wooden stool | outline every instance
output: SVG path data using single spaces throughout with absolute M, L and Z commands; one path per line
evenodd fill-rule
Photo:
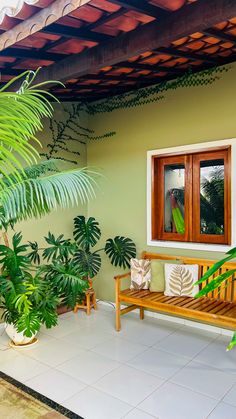
M 78 309 L 85 309 L 87 313 L 87 315 L 90 315 L 91 311 L 91 308 L 97 309 L 96 296 L 95 292 L 93 288 L 89 288 L 86 292 L 85 294 L 85 298 L 82 304 L 76 304 L 76 306 L 74 308 L 74 313 L 77 313 Z

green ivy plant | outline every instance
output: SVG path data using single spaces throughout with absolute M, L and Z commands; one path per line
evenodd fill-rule
M 210 292 L 216 289 L 222 285 L 222 287 L 224 283 L 227 288 L 227 282 L 228 278 L 235 274 L 236 269 L 231 269 L 218 275 L 212 279 L 196 294 L 195 298 L 199 298 L 205 296 Z M 200 280 L 196 282 L 196 285 L 199 285 L 206 281 L 210 278 L 227 262 L 235 258 L 236 258 L 236 247 L 231 249 L 226 253 L 226 257 L 218 261 L 204 274 Z M 232 349 L 236 344 L 236 330 L 227 348 L 227 351 Z
M 38 267 L 32 266 L 32 260 L 37 261 L 39 260 L 34 258 L 34 252 L 27 253 L 32 244 L 22 244 L 22 237 L 21 233 L 16 233 L 12 239 L 12 246 L 0 245 L 0 262 L 1 266 L 0 285 L 0 307 L 4 310 L 2 316 L 6 323 L 14 325 L 18 332 L 22 332 L 25 336 L 30 337 L 40 330 L 42 324 L 49 328 L 57 325 L 57 307 L 61 302 L 69 307 L 73 308 L 77 302 L 81 302 L 89 285 L 86 276 L 82 271 L 80 267 L 73 262 L 69 257 L 70 251 L 64 250 L 60 255 L 58 251 L 48 251 L 44 253 L 48 263 Z M 50 240 L 55 242 L 54 237 L 51 237 Z M 66 249 L 66 243 L 64 242 L 64 249 Z M 56 244 L 61 243 L 61 238 Z
M 133 241 L 129 238 L 118 236 L 107 239 L 104 247 L 96 250 L 93 250 L 98 243 L 101 237 L 101 232 L 98 221 L 93 217 L 89 217 L 87 220 L 83 215 L 81 215 L 74 218 L 74 241 L 67 239 L 62 235 L 56 238 L 50 231 L 45 239 L 49 247 L 41 249 L 38 246 L 37 242 L 30 243 L 31 249 L 29 256 L 30 260 L 35 263 L 40 263 L 42 259 L 47 261 L 52 260 L 59 260 L 64 261 L 65 265 L 68 263 L 78 268 L 83 272 L 86 273 L 87 278 L 92 279 L 99 273 L 102 261 L 101 258 L 101 252 L 105 252 L 113 266 L 124 268 L 130 267 L 130 259 L 136 256 L 136 247 Z M 40 255 L 40 251 L 42 251 L 42 258 Z

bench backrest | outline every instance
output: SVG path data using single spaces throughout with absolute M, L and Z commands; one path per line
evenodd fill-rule
M 217 260 L 210 260 L 195 258 L 191 258 L 184 256 L 178 256 L 150 253 L 145 251 L 141 254 L 143 259 L 149 259 L 172 260 L 174 259 L 183 261 L 184 264 L 197 264 L 199 267 L 199 280 L 206 272 Z M 210 298 L 218 299 L 218 300 L 230 302 L 236 302 L 236 274 L 234 274 L 225 282 L 218 288 L 211 292 L 206 295 Z M 228 262 L 223 265 L 216 273 L 200 286 L 200 289 L 206 285 L 212 279 L 218 275 L 222 273 L 232 269 L 236 269 L 236 263 Z

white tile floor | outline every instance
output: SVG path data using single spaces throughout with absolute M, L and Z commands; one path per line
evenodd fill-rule
M 8 340 L 4 332 L 0 332 L 0 369 L 4 372 L 68 408 L 86 419 L 117 419 L 121 418 L 132 419 L 236 419 L 236 350 L 229 352 L 224 351 L 229 338 L 219 334 L 163 320 L 146 317 L 144 321 L 140 321 L 138 317 L 132 313 L 122 317 L 122 330 L 117 334 L 114 329 L 114 308 L 99 306 L 99 310 L 88 317 L 82 311 L 76 314 L 68 313 L 60 316 L 59 326 L 51 330 L 42 329 L 39 335 L 39 343 L 34 347 L 22 350 L 14 350 L 7 347 Z

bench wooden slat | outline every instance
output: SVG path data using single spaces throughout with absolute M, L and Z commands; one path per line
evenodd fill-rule
M 205 312 L 211 312 L 211 310 L 212 310 L 222 302 L 218 301 L 215 301 L 211 299 L 211 303 L 202 309 Z

